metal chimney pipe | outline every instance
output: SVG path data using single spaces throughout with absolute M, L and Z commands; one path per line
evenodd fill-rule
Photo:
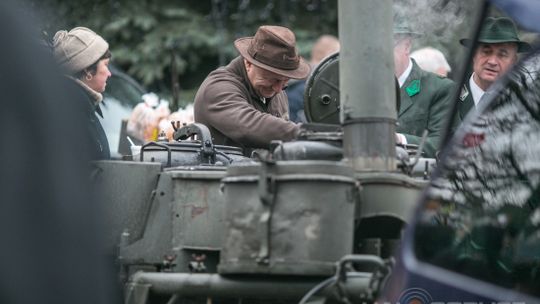
M 338 1 L 339 23 L 339 35 L 341 43 L 339 70 L 341 105 L 340 121 L 343 126 L 344 156 L 345 160 L 357 171 L 392 171 L 396 169 L 395 153 L 395 137 L 396 109 L 394 84 L 393 38 L 392 25 L 393 19 L 392 0 L 365 1 L 351 0 Z

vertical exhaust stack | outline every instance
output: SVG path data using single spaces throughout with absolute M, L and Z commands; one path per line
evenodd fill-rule
M 338 1 L 339 17 L 339 35 L 341 42 L 339 75 L 340 83 L 341 106 L 340 121 L 343 126 L 344 158 L 356 171 L 392 171 L 396 170 L 395 151 L 395 134 L 396 112 L 394 82 L 393 43 L 392 25 L 393 19 L 392 0 L 367 1 L 349 0 Z

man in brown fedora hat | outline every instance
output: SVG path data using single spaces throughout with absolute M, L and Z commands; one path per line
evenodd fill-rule
M 462 120 L 470 110 L 478 105 L 492 84 L 515 64 L 518 58 L 516 53 L 529 51 L 531 48 L 529 44 L 520 40 L 517 33 L 516 27 L 512 20 L 506 17 L 487 17 L 480 32 L 478 43 L 473 59 L 473 72 L 469 80 L 463 87 L 460 95 L 459 112 L 459 118 Z M 473 42 L 469 39 L 461 39 L 460 42 L 463 46 L 471 47 Z
M 210 129 L 215 144 L 239 146 L 243 148 L 245 153 L 249 154 L 253 148 L 267 148 L 272 140 L 281 140 L 288 141 L 294 139 L 299 131 L 299 126 L 288 120 L 288 101 L 284 90 L 289 79 L 304 79 L 310 74 L 310 66 L 298 53 L 296 46 L 295 36 L 292 31 L 287 28 L 279 26 L 260 26 L 254 37 L 246 37 L 235 40 L 234 44 L 240 55 L 224 67 L 219 68 L 209 74 L 200 87 L 195 98 L 194 111 L 195 121 L 206 125 Z

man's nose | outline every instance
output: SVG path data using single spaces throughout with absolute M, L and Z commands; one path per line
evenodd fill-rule
M 276 92 L 278 92 L 282 91 L 286 87 L 288 80 L 278 80 L 272 85 L 272 89 Z
M 488 63 L 492 65 L 496 65 L 498 62 L 497 56 L 495 55 L 490 55 L 487 60 L 487 64 Z

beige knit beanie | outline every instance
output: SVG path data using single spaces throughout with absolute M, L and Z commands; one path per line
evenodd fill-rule
M 58 31 L 53 38 L 54 56 L 59 65 L 69 73 L 72 74 L 79 72 L 97 62 L 105 53 L 109 47 L 107 42 L 100 36 L 88 28 L 82 27 L 76 27 L 68 32 L 64 30 Z

